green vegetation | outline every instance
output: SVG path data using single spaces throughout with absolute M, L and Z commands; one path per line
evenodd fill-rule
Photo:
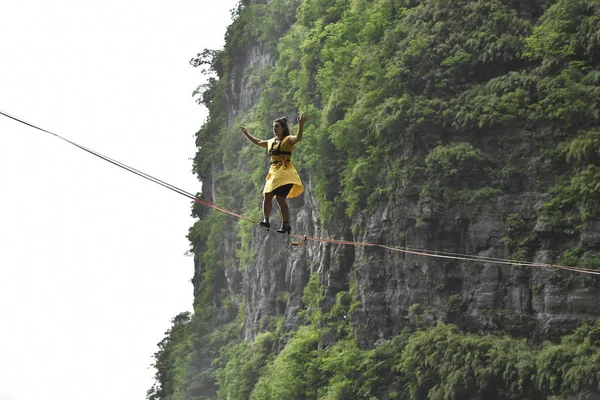
M 194 170 L 203 184 L 202 197 L 256 219 L 265 170 L 264 153 L 248 145 L 236 128 L 242 123 L 258 137 L 268 137 L 271 120 L 284 114 L 292 118 L 300 110 L 309 116 L 304 139 L 293 155 L 301 173 L 309 175 L 322 222 L 342 221 L 357 231 L 355 216 L 368 213 L 395 199 L 406 198 L 418 205 L 417 225 L 427 227 L 428 220 L 457 217 L 464 204 L 482 203 L 525 192 L 547 193 L 543 207 L 510 211 L 505 214 L 505 255 L 523 259 L 544 246 L 555 251 L 556 262 L 599 269 L 600 262 L 579 239 L 579 233 L 600 219 L 600 27 L 600 3 L 595 0 L 420 0 L 275 0 L 256 2 L 243 0 L 234 11 L 224 50 L 205 50 L 190 62 L 205 71 L 210 80 L 195 91 L 196 100 L 208 108 L 209 116 L 197 134 Z M 195 204 L 193 214 L 199 219 L 188 235 L 198 262 L 193 315 L 179 314 L 155 355 L 156 383 L 148 392 L 148 400 L 257 399 L 583 399 L 600 394 L 600 322 L 587 323 L 558 342 L 531 343 L 504 335 L 465 333 L 450 324 L 424 328 L 424 308 L 416 304 L 408 311 L 414 325 L 367 348 L 359 340 L 352 321 L 360 314 L 361 305 L 356 282 L 337 294 L 335 305 L 328 312 L 321 308 L 326 289 L 314 273 L 304 291 L 299 329 L 287 331 L 276 315 L 259 322 L 260 332 L 253 341 L 244 341 L 245 305 L 242 293 L 230 293 L 225 283 L 226 270 L 242 270 L 256 259 L 251 230 L 246 224 Z M 543 218 L 554 238 L 551 246 L 532 228 Z M 460 314 L 462 298 L 454 293 L 445 304 L 447 313 Z M 257 103 L 246 104 L 239 93 L 261 93 Z M 271 56 L 265 66 L 249 65 L 258 54 Z M 224 235 L 238 246 L 225 252 Z M 276 301 L 285 303 L 290 295 L 281 292 Z M 531 289 L 540 294 L 543 285 Z
M 600 321 L 586 323 L 557 343 L 547 342 L 534 346 L 521 339 L 516 339 L 500 334 L 477 334 L 460 332 L 455 326 L 442 324 L 412 333 L 406 330 L 388 340 L 380 340 L 371 349 L 362 349 L 349 330 L 341 330 L 334 344 L 327 342 L 330 330 L 313 322 L 288 335 L 284 344 L 282 331 L 261 333 L 253 342 L 234 340 L 221 348 L 220 355 L 213 359 L 211 370 L 199 373 L 195 378 L 197 394 L 185 389 L 187 382 L 181 360 L 190 359 L 184 344 L 193 338 L 191 322 L 182 326 L 180 320 L 174 320 L 174 326 L 160 345 L 160 350 L 156 355 L 156 382 L 147 399 L 193 399 L 214 398 L 231 400 L 256 399 L 264 400 L 289 399 L 445 399 L 548 399 L 552 398 L 583 399 L 600 392 Z M 216 387 L 197 384 L 207 377 L 207 373 L 212 373 Z M 182 329 L 188 336 L 181 336 Z
M 502 238 L 502 242 L 507 246 L 507 252 L 513 260 L 522 260 L 527 258 L 527 250 L 531 250 L 535 243 L 535 236 L 531 228 L 531 224 L 528 224 L 524 219 L 522 215 L 513 213 L 508 215 L 505 222 L 506 226 L 506 235 Z

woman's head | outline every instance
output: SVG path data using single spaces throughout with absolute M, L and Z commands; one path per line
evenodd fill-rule
M 290 134 L 289 132 L 289 128 L 287 124 L 287 118 L 283 117 L 280 117 L 282 118 L 275 119 L 273 123 L 273 132 L 277 138 L 281 140 L 282 139 Z

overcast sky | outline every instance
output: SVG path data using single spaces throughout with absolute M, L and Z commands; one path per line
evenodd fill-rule
M 152 356 L 175 314 L 191 310 L 193 259 L 184 255 L 189 248 L 186 235 L 191 223 L 190 200 L 101 160 L 57 138 L 0 116 L 0 400 L 141 400 L 152 384 Z M 237 0 L 102 0 L 24 0 L 7 2 L 0 13 L 0 109 L 195 194 L 201 187 L 191 172 L 195 133 L 206 118 L 206 112 L 190 96 L 202 79 L 199 69 L 192 68 L 187 61 L 205 48 L 217 49 L 223 47 L 223 36 Z

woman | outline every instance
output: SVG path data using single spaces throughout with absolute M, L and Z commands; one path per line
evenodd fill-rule
M 303 186 L 299 176 L 291 160 L 292 151 L 295 144 L 302 140 L 303 127 L 308 118 L 302 113 L 298 118 L 298 128 L 296 136 L 290 136 L 286 118 L 276 119 L 273 123 L 274 138 L 266 140 L 261 140 L 249 134 L 245 127 L 239 128 L 249 140 L 256 145 L 267 149 L 270 157 L 270 167 L 263 193 L 263 210 L 264 218 L 260 225 L 270 229 L 269 217 L 272 209 L 272 199 L 276 199 L 280 209 L 283 221 L 282 226 L 277 232 L 290 234 L 291 230 L 289 222 L 289 209 L 286 203 L 286 197 L 294 198 L 303 193 Z

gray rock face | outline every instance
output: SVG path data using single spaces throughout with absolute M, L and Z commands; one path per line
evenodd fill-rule
M 507 265 L 394 254 L 376 249 L 371 255 L 358 257 L 355 266 L 364 298 L 363 305 L 366 322 L 363 339 L 370 344 L 380 337 L 397 333 L 399 329 L 411 324 L 411 309 L 418 305 L 424 321 L 440 320 L 455 323 L 468 330 L 502 330 L 519 336 L 546 337 L 566 333 L 587 317 L 600 316 L 600 309 L 593 301 L 600 293 L 599 278 L 549 268 Z M 399 215 L 400 227 L 390 226 L 389 240 L 394 241 L 393 236 L 404 231 L 405 247 L 500 258 L 507 258 L 505 246 L 501 239 L 506 233 L 504 216 L 517 210 L 536 203 L 536 194 L 529 193 L 510 199 L 505 198 L 471 205 L 467 213 L 450 213 L 449 218 L 430 221 L 421 227 L 409 226 L 411 208 L 398 208 L 396 203 L 385 207 L 390 215 Z M 540 263 L 550 262 L 553 250 L 549 241 L 531 255 L 532 259 Z M 359 241 L 376 242 L 382 239 L 382 235 L 369 224 Z
M 263 44 L 258 43 L 253 47 L 249 48 L 245 54 L 241 54 L 237 63 L 235 63 L 231 72 L 231 78 L 229 82 L 229 88 L 227 92 L 228 108 L 228 124 L 232 126 L 236 115 L 245 113 L 257 102 L 263 89 L 262 86 L 252 83 L 252 77 L 266 67 L 273 65 L 274 61 L 273 55 L 268 52 Z
M 504 265 L 429 257 L 401 253 L 377 247 L 350 246 L 308 241 L 300 246 L 291 248 L 287 256 L 280 257 L 290 244 L 284 235 L 257 229 L 252 238 L 258 253 L 256 261 L 229 275 L 239 277 L 246 308 L 246 338 L 251 339 L 276 319 L 282 319 L 286 329 L 295 329 L 299 323 L 297 314 L 303 307 L 302 294 L 312 272 L 316 272 L 327 289 L 322 307 L 326 312 L 334 305 L 337 292 L 348 290 L 351 279 L 357 279 L 361 308 L 350 316 L 356 327 L 361 345 L 368 346 L 382 338 L 389 338 L 404 328 L 430 325 L 438 321 L 450 322 L 472 331 L 505 331 L 518 336 L 545 338 L 566 333 L 587 317 L 600 316 L 597 299 L 600 294 L 600 279 L 549 268 Z M 504 198 L 495 203 L 479 204 L 479 214 L 471 219 L 429 221 L 425 226 L 416 227 L 413 216 L 416 205 L 391 203 L 362 221 L 365 227 L 363 232 L 354 235 L 348 227 L 349 221 L 324 228 L 319 225 L 316 218 L 318 207 L 312 194 L 309 180 L 304 200 L 290 200 L 294 232 L 319 237 L 401 246 L 491 257 L 505 257 L 503 216 L 511 204 Z M 536 262 L 548 262 L 553 250 L 540 250 L 533 255 Z M 227 285 L 231 291 L 237 287 L 236 283 Z
M 600 250 L 600 222 L 596 222 L 591 224 L 584 229 L 581 235 L 581 241 L 584 246 L 588 248 L 596 250 Z

